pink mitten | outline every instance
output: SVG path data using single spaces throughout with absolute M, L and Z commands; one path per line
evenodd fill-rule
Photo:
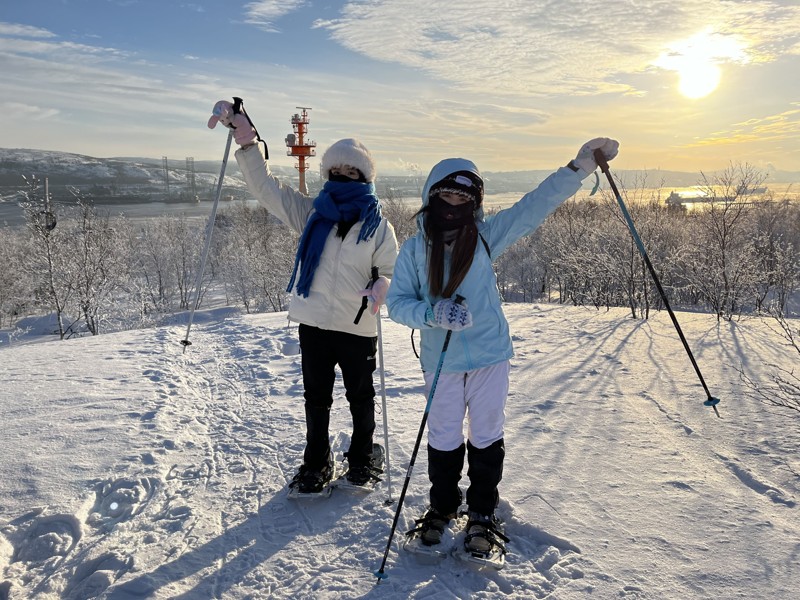
M 212 110 L 212 116 L 208 122 L 208 128 L 212 129 L 215 128 L 217 123 L 221 121 L 223 125 L 230 126 L 230 119 L 233 114 L 233 106 L 231 102 L 223 100 L 219 100 L 214 106 Z
M 219 122 L 228 127 L 234 129 L 234 140 L 241 146 L 251 144 L 255 141 L 257 136 L 255 130 L 250 124 L 246 116 L 240 113 L 234 113 L 232 104 L 224 99 L 216 103 L 213 109 L 212 116 L 208 122 L 208 128 L 214 129 Z
M 359 294 L 364 297 L 368 297 L 372 302 L 372 306 L 370 310 L 371 314 L 376 315 L 380 309 L 380 305 L 384 305 L 390 284 L 390 280 L 385 277 L 381 276 L 372 284 L 371 288 L 365 289 Z

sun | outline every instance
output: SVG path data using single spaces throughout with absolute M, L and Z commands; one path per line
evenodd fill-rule
M 721 78 L 721 72 L 719 67 L 709 62 L 688 63 L 678 70 L 680 79 L 678 88 L 680 93 L 685 97 L 691 99 L 698 99 L 706 96 L 712 93 L 719 85 Z
M 722 79 L 720 64 L 728 62 L 747 62 L 745 46 L 738 38 L 713 32 L 710 28 L 688 38 L 671 43 L 665 51 L 652 63 L 656 66 L 679 74 L 678 92 L 688 99 L 698 99 L 709 95 L 717 89 Z

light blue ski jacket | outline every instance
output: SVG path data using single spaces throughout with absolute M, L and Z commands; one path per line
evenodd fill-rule
M 477 228 L 485 244 L 479 238 L 471 267 L 455 294 L 462 295 L 473 317 L 473 326 L 452 335 L 441 372 L 464 372 L 489 366 L 510 359 L 514 354 L 507 320 L 504 315 L 492 261 L 519 239 L 533 232 L 562 202 L 575 194 L 581 186 L 581 174 L 562 166 L 512 206 L 485 218 L 481 207 L 477 215 Z M 421 347 L 420 358 L 423 371 L 436 371 L 447 330 L 426 322 L 426 311 L 442 298 L 431 296 L 428 285 L 426 243 L 421 214 L 417 217 L 418 232 L 402 245 L 395 265 L 393 277 L 387 297 L 388 314 L 392 320 L 421 331 Z M 447 176 L 458 171 L 480 172 L 471 160 L 452 158 L 440 162 L 432 170 L 422 191 L 423 207 L 427 204 L 430 187 Z M 449 265 L 449 253 L 445 253 L 445 286 Z

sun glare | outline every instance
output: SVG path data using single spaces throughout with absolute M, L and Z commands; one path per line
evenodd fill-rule
M 697 99 L 708 95 L 714 91 L 719 84 L 721 77 L 720 68 L 710 62 L 702 63 L 687 64 L 679 70 L 679 92 L 684 96 L 690 99 Z
M 712 93 L 720 83 L 722 75 L 720 64 L 727 61 L 747 62 L 744 46 L 737 39 L 715 33 L 710 30 L 706 30 L 686 39 L 672 43 L 669 47 L 653 64 L 664 69 L 677 72 L 679 76 L 678 91 L 685 97 L 691 99 L 699 99 Z

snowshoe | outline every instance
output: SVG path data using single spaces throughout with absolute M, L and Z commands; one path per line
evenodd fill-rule
M 499 570 L 505 566 L 505 558 L 506 550 L 504 543 L 509 543 L 509 538 L 505 536 L 502 530 L 502 524 L 494 515 L 484 516 L 470 511 L 468 517 L 463 544 L 455 553 L 458 558 L 464 561 Z
M 380 444 L 374 443 L 369 463 L 366 465 L 359 465 L 351 466 L 336 482 L 336 487 L 344 489 L 349 489 L 367 493 L 372 491 L 381 480 L 380 476 L 383 472 L 385 457 L 384 449 Z
M 288 497 L 292 499 L 303 499 L 326 498 L 330 496 L 332 492 L 332 484 L 336 477 L 335 466 L 331 456 L 322 469 L 313 469 L 304 464 L 300 468 L 297 473 L 289 484 Z
M 442 515 L 431 507 L 421 518 L 415 520 L 415 527 L 406 532 L 403 547 L 406 551 L 416 555 L 418 560 L 426 564 L 436 564 L 440 562 L 450 554 L 453 547 L 455 537 L 453 530 L 450 526 L 451 521 L 456 518 L 456 514 Z

